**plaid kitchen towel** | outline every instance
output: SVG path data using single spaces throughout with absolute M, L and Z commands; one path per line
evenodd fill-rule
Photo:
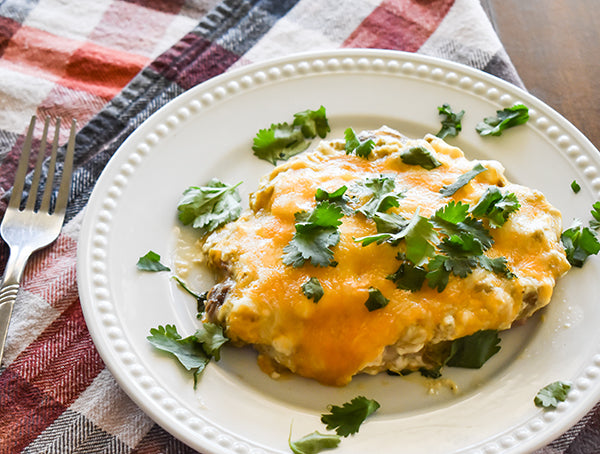
M 32 258 L 26 271 L 8 335 L 4 361 L 0 370 L 0 453 L 179 453 L 194 452 L 156 425 L 124 394 L 104 365 L 89 336 L 79 302 L 75 275 L 76 243 L 83 210 L 100 173 L 124 139 L 153 112 L 184 91 L 231 68 L 296 52 L 349 47 L 396 49 L 436 56 L 460 62 L 496 75 L 515 84 L 522 85 L 515 70 L 477 0 L 341 0 L 333 2 L 311 0 L 1 0 L 0 11 L 0 215 L 4 213 L 30 115 L 76 118 L 79 122 L 73 183 L 65 226 L 58 241 Z M 539 454 L 596 452 L 600 444 L 600 407 L 596 407 L 578 424 Z M 0 268 L 6 263 L 8 248 L 0 241 Z M 39 143 L 41 126 L 34 136 Z M 68 131 L 60 130 L 63 142 Z

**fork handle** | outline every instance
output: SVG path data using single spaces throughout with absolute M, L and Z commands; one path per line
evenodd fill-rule
M 9 258 L 7 262 L 2 284 L 0 288 L 0 366 L 2 363 L 3 353 L 13 308 L 18 292 L 20 285 L 20 280 L 26 264 L 29 257 L 33 251 L 29 249 L 21 248 L 15 248 L 10 251 Z

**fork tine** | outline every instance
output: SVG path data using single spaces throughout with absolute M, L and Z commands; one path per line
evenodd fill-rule
M 26 175 L 27 175 L 29 158 L 31 148 L 32 140 L 36 119 L 35 115 L 31 117 L 29 128 L 24 143 L 17 169 L 13 186 L 11 197 L 9 201 L 8 207 L 11 208 L 19 209 Z
M 77 124 L 75 119 L 73 119 L 71 125 L 70 134 L 64 159 L 60 186 L 55 205 L 54 213 L 64 214 L 66 207 L 70 191 L 74 153 L 76 128 Z M 40 210 L 48 210 L 49 206 L 49 199 L 47 204 L 43 204 Z
M 47 141 L 47 136 L 49 125 L 50 118 L 46 117 L 43 130 L 40 146 L 37 157 L 36 164 L 31 184 L 28 195 L 27 202 L 25 209 L 33 211 L 35 206 L 39 184 L 41 178 L 42 166 L 45 154 L 46 145 Z
M 55 172 L 56 163 L 58 146 L 59 140 L 60 122 L 61 122 L 60 118 L 57 118 L 55 127 L 53 144 L 50 159 L 48 166 L 48 171 L 43 196 L 40 207 L 40 212 L 47 212 L 49 209 L 50 201 L 53 188 L 53 183 Z

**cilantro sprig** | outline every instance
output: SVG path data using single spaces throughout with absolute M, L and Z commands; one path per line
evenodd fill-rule
M 443 195 L 447 197 L 454 195 L 457 191 L 467 184 L 474 178 L 479 174 L 488 169 L 478 162 L 473 168 L 473 169 L 459 176 L 454 183 L 447 185 L 443 186 L 439 192 Z
M 600 251 L 600 242 L 593 230 L 587 227 L 583 227 L 578 221 L 573 226 L 565 230 L 561 235 L 561 241 L 565 249 L 567 259 L 572 266 L 578 267 L 582 267 L 589 256 L 598 254 Z
M 394 178 L 390 176 L 383 175 L 373 178 L 367 178 L 364 180 L 357 182 L 354 186 L 355 191 L 369 198 L 363 205 L 359 207 L 357 211 L 363 214 L 368 218 L 372 218 L 377 213 L 384 213 L 394 207 L 399 207 L 399 200 L 404 198 L 403 191 L 396 188 L 396 184 Z
M 572 386 L 571 383 L 563 381 L 556 381 L 549 384 L 539 390 L 534 399 L 534 404 L 545 409 L 555 409 L 560 403 L 565 401 Z
M 376 401 L 363 396 L 359 396 L 345 403 L 341 406 L 334 405 L 329 408 L 330 413 L 321 415 L 321 422 L 326 425 L 327 430 L 335 430 L 337 434 L 342 437 L 346 437 L 350 435 L 358 432 L 361 425 L 370 415 L 380 408 L 380 404 Z
M 295 155 L 300 153 L 308 148 L 310 144 L 309 139 L 313 139 L 317 136 L 324 138 L 330 130 L 325 108 L 322 106 L 316 110 L 307 110 L 294 114 L 294 121 L 290 124 L 286 122 L 273 124 L 268 128 L 260 129 L 254 138 L 252 147 L 255 156 L 276 165 L 279 160 L 286 160 Z
M 295 454 L 317 454 L 323 451 L 333 449 L 337 447 L 340 444 L 341 440 L 340 436 L 333 434 L 323 434 L 317 431 L 315 431 L 295 441 L 291 441 L 291 430 L 288 440 L 288 444 L 291 450 Z
M 480 219 L 475 218 L 469 210 L 469 205 L 462 202 L 451 201 L 439 209 L 429 218 L 421 217 L 417 211 L 409 222 L 396 213 L 375 213 L 373 217 L 378 233 L 353 240 L 365 246 L 374 243 L 380 244 L 386 242 L 395 246 L 403 239 L 405 243 L 405 252 L 398 254 L 397 258 L 400 262 L 398 269 L 387 277 L 395 283 L 397 288 L 414 292 L 419 290 L 426 281 L 430 287 L 442 292 L 448 284 L 450 276 L 466 277 L 476 266 L 509 278 L 514 277 L 508 268 L 506 259 L 502 257 L 490 258 L 484 254 L 493 244 L 493 238 Z
M 374 141 L 372 139 L 368 139 L 364 141 L 360 140 L 352 128 L 347 128 L 344 133 L 345 139 L 345 148 L 346 154 L 354 154 L 359 157 L 368 158 L 371 152 L 375 145 Z
M 457 136 L 462 129 L 461 121 L 465 113 L 464 109 L 459 112 L 454 112 L 451 107 L 448 103 L 444 103 L 442 106 L 438 107 L 438 114 L 444 118 L 440 121 L 442 126 L 440 131 L 435 135 L 440 138 L 443 139 L 449 136 L 453 137 Z
M 528 107 L 522 104 L 515 104 L 514 106 L 506 108 L 502 110 L 498 110 L 495 117 L 487 117 L 477 124 L 476 129 L 481 136 L 500 136 L 504 130 L 526 123 L 529 118 L 529 111 Z
M 317 202 L 315 209 L 310 212 L 301 211 L 295 214 L 295 233 L 291 241 L 283 248 L 283 264 L 300 267 L 308 260 L 315 266 L 325 267 L 334 264 L 332 247 L 336 246 L 341 238 L 337 227 L 342 224 L 340 220 L 343 215 L 341 208 L 327 201 Z
M 418 165 L 428 170 L 431 170 L 440 166 L 441 166 L 441 162 L 436 158 L 435 154 L 425 147 L 423 146 L 415 146 L 403 150 L 400 155 L 402 162 L 409 165 Z
M 499 188 L 495 186 L 491 186 L 486 191 L 475 206 L 470 210 L 474 216 L 487 218 L 491 227 L 496 228 L 501 227 L 507 221 L 510 214 L 516 211 L 520 208 L 520 204 L 514 193 L 502 194 Z
M 316 193 L 315 198 L 317 202 L 327 201 L 339 207 L 345 215 L 349 215 L 353 213 L 353 210 L 349 206 L 351 199 L 346 194 L 348 187 L 344 185 L 330 193 L 322 188 L 318 188 Z
M 204 323 L 193 335 L 183 338 L 177 331 L 176 327 L 173 325 L 160 326 L 150 329 L 150 335 L 146 338 L 155 348 L 169 353 L 174 356 L 185 369 L 189 371 L 193 371 L 194 377 L 194 388 L 196 387 L 198 378 L 212 358 L 218 361 L 220 358 L 220 347 L 229 340 L 225 336 L 221 327 L 212 323 Z
M 445 362 L 446 366 L 476 369 L 481 368 L 485 362 L 501 350 L 499 345 L 501 341 L 496 330 L 480 330 L 471 335 L 466 336 L 452 341 L 450 353 Z
M 321 415 L 321 422 L 326 425 L 326 430 L 335 430 L 336 434 L 325 434 L 315 431 L 295 441 L 291 441 L 291 428 L 287 443 L 294 454 L 316 454 L 326 450 L 336 448 L 341 442 L 342 437 L 347 437 L 358 432 L 360 427 L 366 419 L 380 408 L 380 404 L 376 401 L 363 396 L 359 396 L 340 406 L 331 405 L 329 408 L 330 413 Z
M 301 287 L 302 291 L 307 298 L 313 300 L 316 304 L 324 295 L 324 290 L 319 280 L 315 277 L 311 277 L 304 283 L 303 283 Z
M 233 186 L 228 185 L 216 179 L 212 179 L 210 182 L 203 186 L 192 186 L 185 190 L 177 206 L 179 220 L 185 225 L 190 225 L 199 230 L 200 234 L 204 235 L 213 231 L 221 226 L 238 218 L 241 213 L 241 199 L 237 189 L 241 182 Z

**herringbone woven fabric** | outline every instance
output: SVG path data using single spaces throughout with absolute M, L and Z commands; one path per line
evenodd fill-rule
M 5 0 L 0 1 L 0 216 L 4 213 L 29 117 L 33 114 L 78 119 L 80 126 L 77 137 L 75 172 L 65 227 L 57 242 L 33 257 L 24 275 L 23 289 L 16 304 L 0 376 L 0 453 L 184 453 L 193 451 L 160 428 L 126 396 L 105 367 L 87 331 L 78 297 L 75 272 L 77 238 L 84 209 L 101 171 L 128 135 L 156 110 L 186 90 L 234 67 L 296 52 L 349 47 L 396 49 L 436 56 L 467 64 L 521 86 L 520 80 L 477 0 L 342 0 L 335 2 L 310 0 Z M 600 452 L 600 410 L 598 406 L 576 426 L 539 454 Z M 0 242 L 0 267 L 4 266 L 9 250 Z M 35 136 L 39 142 L 41 126 Z M 63 142 L 68 131 L 62 131 Z

